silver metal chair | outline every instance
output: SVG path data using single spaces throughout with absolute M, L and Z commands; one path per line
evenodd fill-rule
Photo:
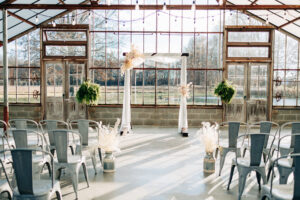
M 5 179 L 0 179 L 0 199 L 4 199 L 4 194 L 6 194 L 6 196 L 8 199 L 12 199 L 12 191 L 8 181 Z M 0 167 L 1 172 L 5 170 L 5 168 L 6 164 L 11 163 L 12 163 L 11 156 L 8 156 L 5 152 L 5 145 L 4 145 L 6 140 L 2 137 L 2 141 L 0 155 L 1 155 L 0 157 L 1 169 Z
M 260 121 L 262 122 L 253 123 L 248 126 L 248 132 L 250 133 L 254 133 L 256 132 L 255 128 L 259 127 L 258 131 L 260 131 L 257 133 L 265 133 L 270 135 L 271 134 L 276 138 L 277 134 L 279 134 L 279 131 L 280 127 L 277 123 L 269 121 Z M 268 144 L 267 141 L 268 141 L 266 137 L 263 150 L 263 157 L 265 164 L 268 160 L 269 155 L 270 153 L 272 157 L 274 153 L 276 147 L 271 143 Z M 244 148 L 243 157 L 245 156 L 246 150 L 250 149 L 249 148 L 249 144 L 247 147 L 247 144 Z
M 35 148 L 33 149 L 38 149 L 41 148 L 41 150 L 46 150 L 45 147 L 44 142 L 44 138 L 42 134 L 34 131 L 31 131 L 30 133 L 26 130 L 18 129 L 14 129 L 16 130 L 12 130 L 13 138 L 14 138 L 15 146 L 18 149 L 32 149 L 34 146 Z M 37 154 L 33 156 L 33 161 L 35 169 L 39 170 L 37 171 L 42 171 L 45 165 L 47 166 L 49 173 L 50 177 L 51 176 L 51 172 L 50 163 L 51 158 L 48 156 L 44 154 Z M 34 141 L 29 142 L 29 135 L 33 135 L 31 134 L 36 134 L 39 139 L 36 141 L 36 145 L 32 145 L 34 144 Z M 41 141 L 41 146 L 38 145 L 38 141 Z
M 298 154 L 293 154 L 287 155 L 280 157 L 273 161 L 272 174 L 271 178 L 270 183 L 262 186 L 262 200 L 267 200 L 265 199 L 274 200 L 296 200 L 300 199 L 300 189 L 299 191 L 300 185 L 300 153 L 296 153 Z M 273 183 L 273 179 L 275 175 L 274 169 L 276 165 L 278 165 L 280 160 L 285 159 L 290 159 L 290 157 L 293 161 L 294 165 L 294 171 L 293 169 L 294 175 L 294 180 L 293 184 L 275 184 Z M 300 152 L 300 145 L 298 145 L 299 149 L 298 149 Z
M 264 133 L 257 133 L 255 134 L 246 134 L 249 138 L 250 142 L 250 160 L 249 158 L 245 158 L 239 157 L 237 152 L 235 160 L 234 158 L 233 160 L 230 175 L 227 190 L 229 190 L 233 175 L 235 166 L 237 167 L 239 176 L 239 195 L 238 199 L 240 200 L 242 196 L 248 174 L 252 171 L 256 171 L 256 175 L 259 186 L 259 189 L 261 189 L 260 181 L 261 177 L 263 179 L 263 183 L 266 184 L 267 182 L 267 178 L 265 170 L 265 164 L 266 163 L 262 162 L 261 163 L 265 139 L 269 140 L 272 136 L 268 134 Z M 246 137 L 242 135 L 238 137 Z
M 69 129 L 69 124 L 66 122 L 58 120 L 43 120 L 39 122 L 40 127 L 45 138 L 46 139 L 47 137 L 49 146 L 49 150 L 54 156 L 55 150 L 55 143 L 53 134 L 53 130 L 62 129 L 70 130 Z M 76 145 L 70 142 L 69 147 L 71 151 L 73 155 L 74 153 L 74 149 L 73 145 Z
M 59 182 L 54 180 L 54 176 L 50 179 L 44 179 L 42 180 L 33 178 L 33 153 L 39 152 L 45 154 L 51 158 L 51 167 L 53 164 L 53 159 L 52 155 L 48 152 L 40 150 L 34 149 L 14 149 L 10 150 L 12 156 L 14 173 L 17 187 L 12 188 L 13 192 L 13 199 L 18 200 L 26 200 L 30 199 L 41 200 L 50 200 L 53 195 L 56 194 L 57 199 L 60 200 L 62 199 L 61 191 Z M 11 187 L 10 181 L 7 175 L 6 171 L 4 171 L 6 176 L 7 181 Z M 51 169 L 53 175 L 53 167 Z
M 96 153 L 98 149 L 101 164 L 102 162 L 101 150 L 99 147 L 99 137 L 100 125 L 97 121 L 82 119 L 78 119 L 80 120 L 74 120 L 69 122 L 71 129 L 74 130 L 73 127 L 77 126 L 79 132 L 82 140 L 81 149 L 77 148 L 76 150 L 76 154 L 82 154 L 83 151 L 88 152 L 88 156 L 91 158 L 93 165 L 95 173 L 96 174 L 97 174 L 96 165 Z M 95 131 L 93 133 L 89 130 L 95 127 Z M 95 133 L 94 134 L 94 135 L 91 134 Z
M 81 155 L 68 155 L 67 149 L 68 147 L 70 134 L 74 135 L 78 137 L 80 141 L 79 145 L 81 145 L 81 136 L 79 133 L 69 130 L 54 130 L 53 132 L 55 143 L 57 158 L 55 162 L 55 168 L 56 174 L 58 179 L 60 179 L 62 169 L 65 169 L 70 172 L 72 183 L 76 197 L 77 200 L 78 196 L 78 182 L 79 170 L 81 166 L 82 166 L 86 182 L 89 188 L 89 184 L 87 171 L 86 166 L 85 157 Z
M 300 152 L 296 152 L 294 151 L 295 143 L 295 136 L 300 134 L 300 122 L 289 122 L 282 125 L 280 130 L 280 134 L 278 135 L 282 135 L 287 126 L 291 126 L 291 133 L 290 135 L 286 135 L 280 138 L 278 142 L 278 145 L 276 145 L 277 154 L 277 158 L 279 158 L 279 154 L 281 156 L 287 155 L 292 152 L 296 153 L 300 153 Z M 289 163 L 287 159 L 281 159 L 278 164 L 277 167 L 279 172 L 280 178 L 280 180 L 279 178 L 281 184 L 286 184 L 287 180 L 289 176 L 292 171 L 292 167 L 290 163 Z M 275 158 L 271 158 L 269 165 L 268 174 L 268 179 L 269 179 L 272 169 Z M 285 140 L 286 142 L 288 138 L 289 142 L 286 143 Z
M 228 125 L 228 143 L 225 145 L 220 145 L 220 135 L 219 133 L 218 142 L 218 146 L 216 150 L 216 158 L 218 154 L 219 151 L 220 157 L 220 164 L 219 175 L 220 177 L 225 161 L 226 155 L 230 152 L 234 152 L 234 153 L 238 152 L 238 156 L 240 156 L 240 148 L 237 148 L 237 139 L 240 131 L 240 127 L 241 125 L 245 125 L 247 128 L 247 124 L 242 122 L 224 122 L 220 124 L 220 127 L 226 125 Z

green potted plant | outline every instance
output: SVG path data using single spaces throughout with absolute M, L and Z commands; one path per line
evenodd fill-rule
M 94 105 L 98 104 L 98 102 L 100 95 L 100 89 L 98 84 L 91 83 L 88 79 L 87 81 L 85 81 L 81 84 L 79 89 L 76 94 L 76 98 L 78 102 L 83 104 L 90 105 Z
M 221 98 L 222 102 L 226 104 L 230 104 L 232 100 L 236 93 L 236 92 L 235 88 L 231 85 L 229 84 L 227 80 L 225 80 L 218 84 L 218 85 L 215 89 L 214 93 Z

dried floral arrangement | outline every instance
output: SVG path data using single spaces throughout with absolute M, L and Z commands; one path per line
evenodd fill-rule
M 118 118 L 113 128 L 108 125 L 109 126 L 104 126 L 104 125 L 100 127 L 99 140 L 99 147 L 105 151 L 106 152 L 111 152 L 120 151 L 119 144 L 119 138 L 118 127 L 120 123 L 120 119 Z
M 131 45 L 131 51 L 126 54 L 124 62 L 121 68 L 121 73 L 124 74 L 126 70 L 129 70 L 136 66 L 137 66 L 143 63 L 144 61 L 144 55 L 141 53 L 139 51 L 134 45 Z
M 211 126 L 210 122 L 202 122 L 202 127 L 197 133 L 198 137 L 199 136 L 200 141 L 204 142 L 206 154 L 207 153 L 213 153 L 217 147 L 217 143 L 219 131 L 219 125 L 220 124 L 216 123 L 212 125 Z
M 190 96 L 190 89 L 192 85 L 192 82 L 191 82 L 186 85 L 181 85 L 179 88 L 179 90 L 182 96 L 185 97 L 189 98 Z

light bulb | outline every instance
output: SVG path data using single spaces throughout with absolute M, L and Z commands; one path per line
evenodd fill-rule
M 164 2 L 163 7 L 163 11 L 166 11 L 167 9 L 166 2 Z
M 108 26 L 107 20 L 105 20 L 105 28 L 109 27 Z
M 269 22 L 268 15 L 267 15 L 265 24 L 266 23 L 268 26 Z
M 106 3 L 109 7 L 111 4 L 111 0 L 106 0 Z
M 223 3 L 223 0 L 219 0 L 219 5 L 223 5 L 224 1 Z
M 287 20 L 287 13 L 288 12 L 284 11 L 284 19 Z
M 143 19 L 142 26 L 143 29 L 145 27 L 145 23 Z
M 127 26 L 126 25 L 124 21 L 123 23 L 123 27 Z
M 76 18 L 73 18 L 72 23 L 72 25 L 75 25 L 76 24 L 75 19 Z
M 90 21 L 91 17 L 91 11 L 89 11 L 88 18 Z
M 138 1 L 136 1 L 135 10 L 139 10 L 139 6 Z
M 36 15 L 35 22 L 38 23 L 39 22 L 38 15 Z
M 194 17 L 194 28 L 196 28 L 196 19 Z
M 191 7 L 191 10 L 194 11 L 195 11 L 196 7 L 196 4 L 194 0 L 193 3 Z
M 52 23 L 53 27 L 56 27 L 56 24 L 54 20 Z

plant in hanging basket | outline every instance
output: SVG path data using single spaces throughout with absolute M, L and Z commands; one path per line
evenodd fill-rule
M 225 80 L 220 83 L 219 84 L 215 89 L 214 93 L 221 98 L 222 102 L 224 102 L 226 104 L 230 104 L 232 100 L 236 93 L 236 92 L 235 88 L 231 85 L 229 84 L 227 80 Z
M 78 102 L 83 104 L 90 105 L 96 105 L 98 102 L 100 95 L 100 89 L 98 84 L 91 83 L 88 79 L 88 81 L 85 81 L 81 84 L 79 89 L 76 94 L 76 98 Z

